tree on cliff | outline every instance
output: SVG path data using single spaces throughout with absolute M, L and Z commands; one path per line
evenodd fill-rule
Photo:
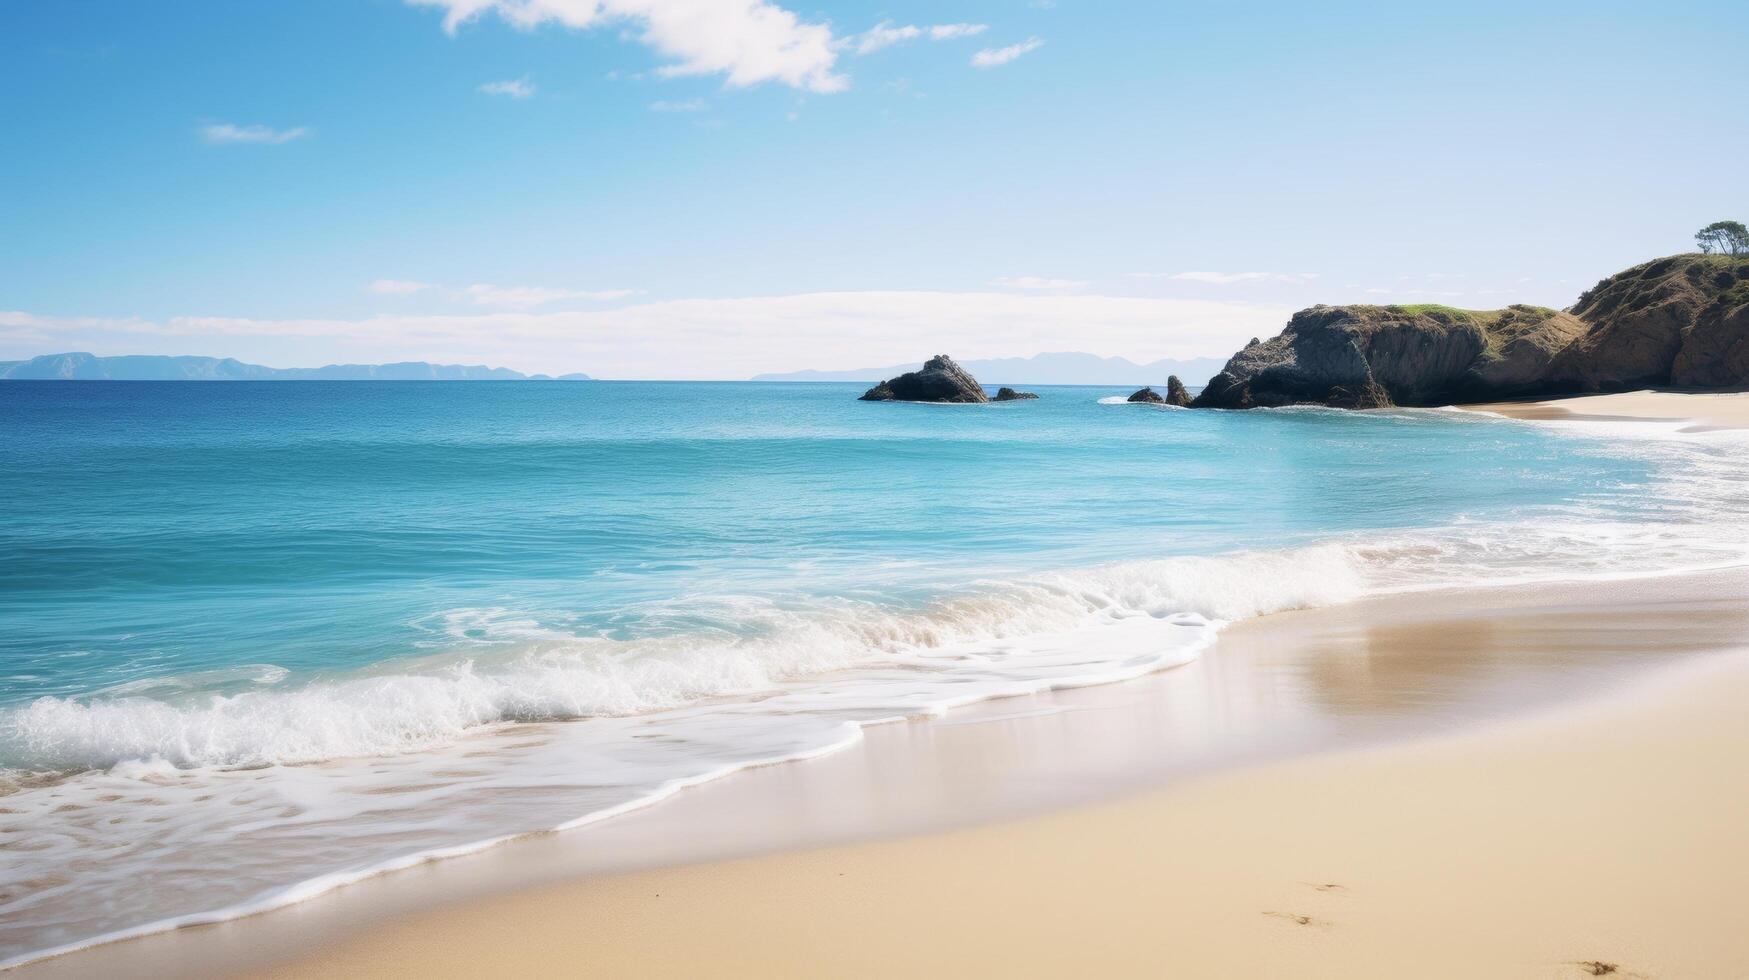
M 1695 238 L 1702 252 L 1725 254 L 1735 256 L 1749 254 L 1749 230 L 1743 223 L 1735 221 L 1719 221 L 1709 225 L 1697 232 Z

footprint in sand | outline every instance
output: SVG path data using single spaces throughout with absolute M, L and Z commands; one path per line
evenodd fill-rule
M 1267 916 L 1281 918 L 1294 922 L 1299 925 L 1306 926 L 1312 925 L 1317 921 L 1310 916 L 1294 913 L 1274 911 L 1265 911 L 1263 914 Z

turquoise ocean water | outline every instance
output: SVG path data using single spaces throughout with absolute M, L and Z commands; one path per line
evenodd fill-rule
M 1600 427 L 1557 428 L 1453 412 L 1194 412 L 1123 404 L 1117 389 L 1043 387 L 1040 400 L 978 407 L 857 403 L 861 385 L 633 383 L 40 383 L 0 383 L 0 790 L 0 961 L 111 935 L 271 907 L 378 870 L 611 813 L 755 762 L 817 754 L 852 741 L 865 724 L 1007 693 L 1120 678 L 1197 657 L 1225 621 L 1395 589 L 1653 572 L 1743 561 L 1748 523 L 1742 444 L 1725 435 L 1610 436 Z

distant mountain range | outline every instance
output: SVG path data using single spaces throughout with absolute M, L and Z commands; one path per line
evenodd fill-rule
M 403 362 L 375 365 L 333 365 L 317 368 L 279 369 L 244 363 L 234 359 L 193 356 L 138 355 L 102 357 L 82 352 L 43 355 L 24 361 L 0 362 L 0 380 L 105 380 L 128 381 L 324 380 L 341 381 L 384 380 L 400 381 L 547 380 L 574 381 L 592 380 L 585 374 L 575 373 L 553 378 L 542 374 L 528 375 L 509 369 L 480 366 L 432 364 L 425 362 Z
M 1163 385 L 1168 375 L 1177 375 L 1188 387 L 1202 386 L 1225 366 L 1225 360 L 1217 358 L 1164 359 L 1142 365 L 1121 357 L 1106 357 L 1080 352 L 1039 353 L 1035 356 L 962 361 L 958 362 L 982 384 L 1085 385 Z M 884 367 L 831 371 L 813 370 L 759 375 L 750 380 L 774 382 L 877 382 L 920 368 L 922 361 Z

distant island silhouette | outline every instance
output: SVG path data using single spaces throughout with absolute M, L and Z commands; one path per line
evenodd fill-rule
M 529 375 L 509 369 L 472 365 L 449 365 L 415 361 L 380 364 L 338 364 L 315 368 L 272 368 L 231 359 L 197 356 L 131 355 L 103 357 L 83 352 L 44 355 L 22 361 L 0 361 L 0 380 L 147 381 L 272 381 L 295 380 L 365 381 L 539 381 L 543 380 L 576 381 L 594 380 L 584 373 L 571 373 L 556 377 L 540 374 Z

